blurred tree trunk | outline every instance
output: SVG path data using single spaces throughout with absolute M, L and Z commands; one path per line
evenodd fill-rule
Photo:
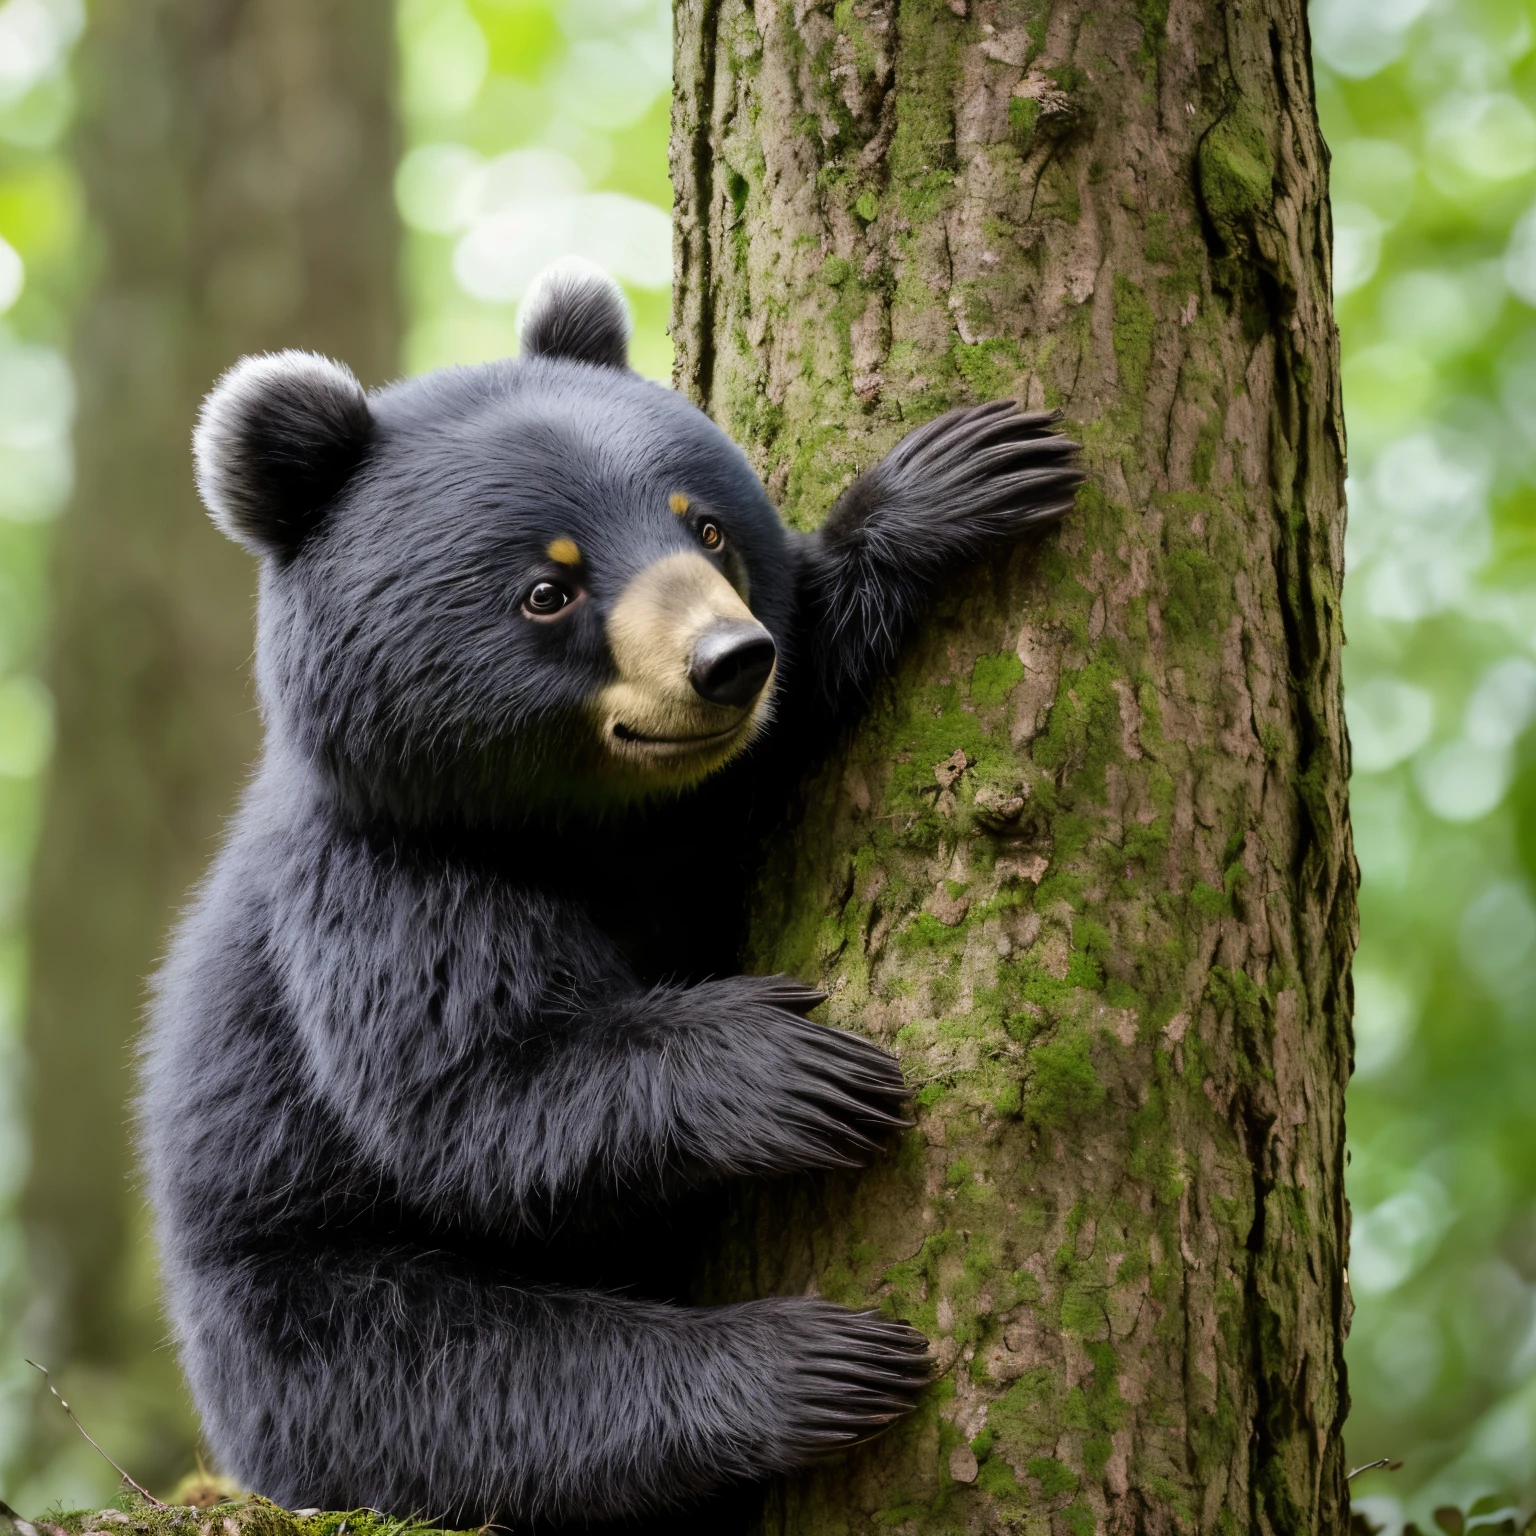
M 75 1399 L 97 1434 L 120 1418 L 147 1443 L 113 1446 L 143 1480 L 169 1476 L 190 1466 L 190 1428 L 168 1352 L 147 1272 L 124 1108 L 144 986 L 176 909 L 205 865 L 259 735 L 246 664 L 252 645 L 253 564 L 211 528 L 194 495 L 188 445 L 197 404 L 219 372 L 244 352 L 297 345 L 343 357 L 371 384 L 393 373 L 398 341 L 391 6 L 368 0 L 104 0 L 93 6 L 79 65 L 82 109 L 76 147 L 99 249 L 99 278 L 76 329 L 78 490 L 56 537 L 50 679 L 57 703 L 58 732 L 34 886 L 29 1041 L 34 1150 L 26 1210 L 48 1361 L 73 1371 Z M 74 1433 L 50 1403 L 45 1441 Z
M 1302 0 L 862 0 L 751 7 L 742 0 L 679 0 L 672 160 L 678 200 L 677 382 L 746 446 L 794 521 L 813 525 L 849 478 L 912 426 L 956 402 L 1008 395 L 1064 410 L 1093 477 L 1073 517 L 1036 546 L 956 583 L 890 686 L 813 784 L 772 859 L 754 911 L 753 970 L 790 969 L 830 991 L 829 1017 L 892 1045 L 918 1091 L 918 1129 L 863 1179 L 762 1192 L 738 1207 L 708 1290 L 715 1297 L 805 1289 L 908 1316 L 933 1337 L 944 1374 L 921 1412 L 877 1442 L 772 1494 L 762 1528 L 805 1536 L 972 1531 L 1340 1531 L 1345 1524 L 1343 1343 L 1348 1319 L 1343 1153 L 1356 879 L 1345 800 L 1348 754 L 1339 688 L 1344 449 L 1330 292 L 1330 226 Z

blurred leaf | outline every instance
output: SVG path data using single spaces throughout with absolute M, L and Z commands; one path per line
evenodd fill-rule
M 1345 700 L 1359 744 L 1351 796 L 1362 872 L 1356 1076 L 1348 1097 L 1357 1308 L 1347 1348 L 1353 1406 L 1345 1434 L 1353 1463 L 1402 1452 L 1408 1469 L 1395 1480 L 1371 1470 L 1351 1485 L 1359 1498 L 1392 1500 L 1400 1518 L 1468 1536 L 1466 1518 L 1446 1511 L 1498 1489 L 1536 1503 L 1536 1119 L 1536 760 L 1525 681 L 1536 676 L 1536 214 L 1536 3 L 1519 0 L 1311 0 L 1319 103 L 1333 158 L 1341 341 L 1351 469 L 1346 589 Z
M 410 316 L 404 359 L 410 371 L 506 356 L 515 346 L 515 308 L 536 269 L 562 254 L 583 254 L 607 268 L 626 288 L 634 316 L 630 361 L 644 376 L 670 378 L 670 183 L 668 177 L 670 19 L 666 7 L 650 4 L 540 3 L 529 0 L 397 0 L 407 144 L 395 191 L 408 232 L 403 263 Z
M 511 0 L 510 4 L 497 0 L 473 0 L 471 9 L 487 41 L 491 70 L 497 74 L 532 81 L 546 69 L 560 49 L 561 37 L 552 6 L 532 0 Z
M 53 158 L 0 172 L 0 233 L 29 266 L 41 266 L 51 262 L 70 260 L 83 229 L 83 204 L 78 178 L 64 161 Z

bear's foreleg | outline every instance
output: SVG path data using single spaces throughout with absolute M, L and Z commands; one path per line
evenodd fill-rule
M 691 1309 L 594 1292 L 528 1288 L 443 1253 L 309 1249 L 182 1277 L 185 1358 L 213 1447 L 231 1474 L 287 1507 L 371 1508 L 460 1527 L 491 1521 L 520 1524 L 613 1519 L 686 1503 L 734 1481 L 764 1479 L 866 1436 L 909 1409 L 929 1373 L 925 1340 L 903 1324 L 806 1298 L 780 1298 L 712 1309 Z
M 1082 475 L 1075 465 L 1077 446 L 1055 432 L 1054 413 L 1019 413 L 1011 400 L 950 411 L 906 436 L 883 460 L 859 476 L 839 498 L 820 530 L 801 540 L 802 648 L 825 701 L 836 709 L 849 697 L 861 698 L 894 661 L 899 647 L 949 568 L 1008 544 L 1032 528 L 1069 510 Z
M 450 914 L 439 912 L 443 887 L 409 884 L 385 869 L 366 872 L 390 901 L 363 905 L 316 941 L 309 926 L 295 923 L 286 953 L 287 996 L 310 1083 L 364 1158 L 416 1209 L 499 1232 L 540 1227 L 612 1195 L 663 1197 L 685 1186 L 734 1177 L 867 1163 L 888 1131 L 900 1124 L 906 1089 L 898 1063 L 873 1043 L 803 1017 L 822 997 L 789 978 L 727 978 L 694 985 L 640 986 L 578 910 L 484 884 L 449 888 Z

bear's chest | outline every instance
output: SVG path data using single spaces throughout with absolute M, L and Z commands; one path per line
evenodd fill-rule
M 756 872 L 752 845 L 744 832 L 727 821 L 700 814 L 696 802 L 687 801 L 589 826 L 568 826 L 538 834 L 537 851 L 525 849 L 522 862 L 551 893 L 580 906 L 592 922 L 620 949 L 642 983 L 685 983 L 739 972 L 749 892 Z

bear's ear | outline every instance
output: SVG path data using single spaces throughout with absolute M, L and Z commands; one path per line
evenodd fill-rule
M 347 367 L 313 353 L 293 350 L 243 358 L 226 372 L 204 402 L 192 439 L 197 488 L 214 522 L 231 538 L 259 554 L 292 555 L 316 525 L 330 502 L 360 464 L 371 437 L 373 421 L 363 388 Z
M 631 328 L 629 309 L 620 286 L 598 266 L 582 258 L 571 255 L 547 267 L 534 280 L 524 300 L 519 325 L 519 339 L 523 356 L 562 358 L 621 369 L 628 367 L 627 349 Z

